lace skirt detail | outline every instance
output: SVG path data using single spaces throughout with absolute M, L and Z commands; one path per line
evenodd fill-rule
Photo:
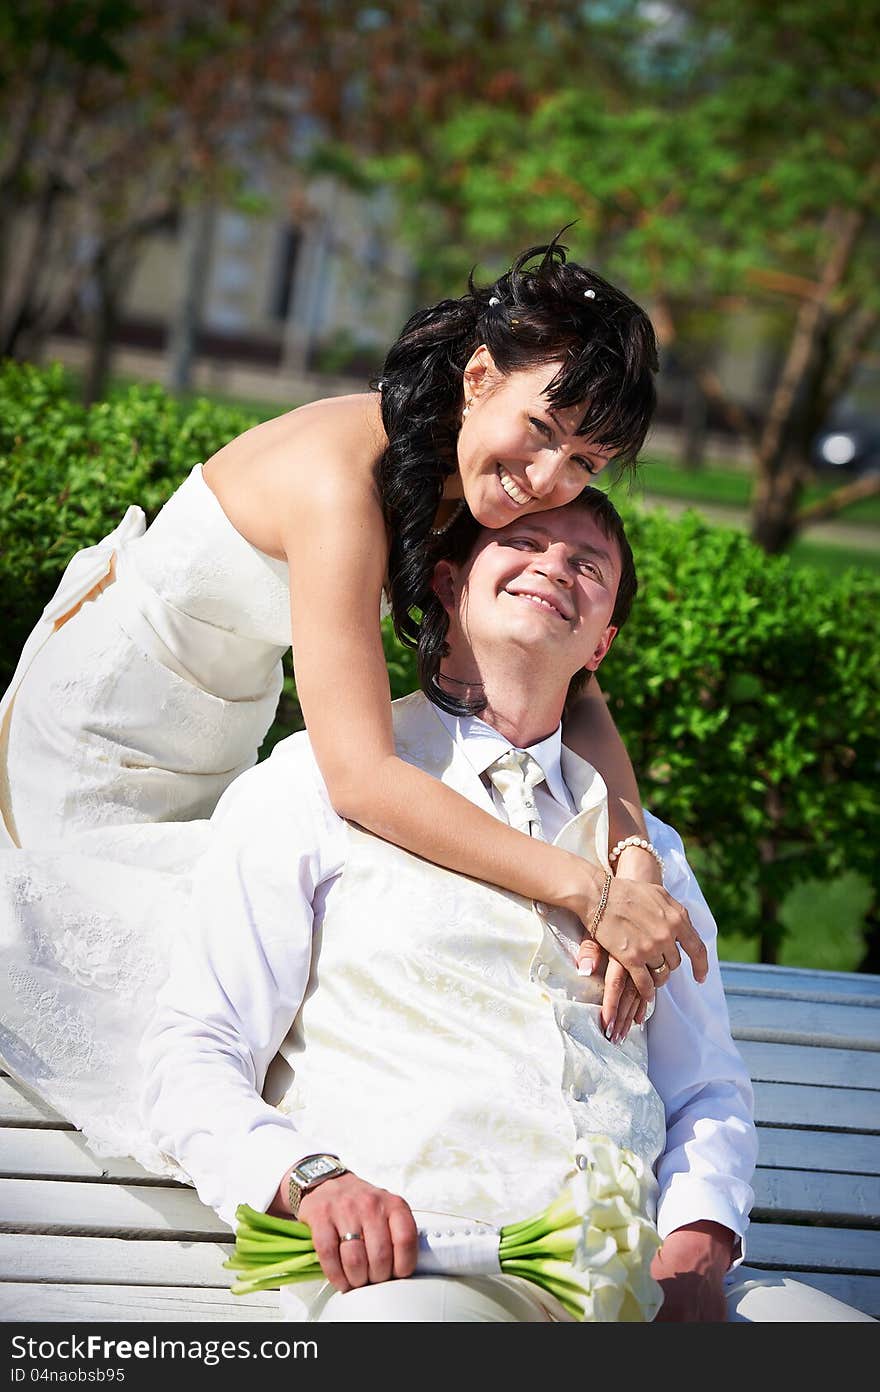
M 126 837 L 90 847 L 98 854 L 67 853 L 41 856 L 16 850 L 0 851 L 0 992 L 2 996 L 0 1054 L 7 1069 L 81 1130 L 95 1153 L 106 1156 L 130 1156 L 154 1173 L 185 1179 L 179 1168 L 152 1144 L 141 1120 L 141 1075 L 138 1057 L 140 1039 L 167 971 L 173 935 L 187 931 L 190 878 L 180 870 L 203 850 L 208 824 L 201 822 L 182 829 L 173 847 L 161 848 L 162 829 L 151 839 L 156 856 L 169 868 L 154 871 L 126 863 Z

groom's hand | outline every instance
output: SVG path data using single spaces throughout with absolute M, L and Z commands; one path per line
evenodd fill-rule
M 664 1300 L 655 1322 L 727 1322 L 727 1308 L 723 1282 L 730 1265 L 736 1240 L 734 1233 L 718 1223 L 702 1220 L 674 1231 L 667 1236 L 652 1262 L 651 1273 L 663 1288 Z
M 339 1292 L 346 1292 L 358 1286 L 411 1276 L 415 1269 L 418 1247 L 417 1227 L 410 1208 L 404 1199 L 372 1185 L 350 1172 L 336 1178 L 327 1180 L 305 1195 L 299 1208 L 299 1218 L 310 1227 L 318 1260 L 326 1277 Z

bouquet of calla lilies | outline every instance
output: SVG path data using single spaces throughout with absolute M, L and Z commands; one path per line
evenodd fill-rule
M 660 1244 L 655 1227 L 645 1215 L 652 1178 L 641 1160 L 604 1137 L 591 1137 L 580 1145 L 575 1172 L 560 1197 L 535 1217 L 497 1229 L 476 1220 L 452 1219 L 447 1215 L 413 1213 L 420 1228 L 417 1273 L 460 1275 L 504 1274 L 526 1278 L 554 1296 L 574 1319 L 593 1322 L 647 1322 L 654 1318 L 662 1302 L 662 1291 L 650 1273 L 651 1261 Z M 242 1295 L 300 1281 L 323 1279 L 308 1227 L 301 1222 L 275 1218 L 242 1205 L 237 1210 L 236 1249 L 224 1266 L 240 1273 L 231 1290 Z

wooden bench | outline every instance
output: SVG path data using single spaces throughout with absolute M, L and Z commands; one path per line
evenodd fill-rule
M 753 1220 L 747 1240 L 749 1269 L 790 1274 L 880 1318 L 880 1012 L 880 977 L 724 963 L 723 974 L 733 1030 L 754 1082 L 760 1149 Z M 7 1321 L 271 1321 L 278 1318 L 275 1292 L 242 1299 L 231 1296 L 222 1262 L 231 1248 L 228 1231 L 187 1187 L 156 1180 L 132 1162 L 95 1160 L 75 1131 L 8 1077 L 0 1077 L 0 1319 Z

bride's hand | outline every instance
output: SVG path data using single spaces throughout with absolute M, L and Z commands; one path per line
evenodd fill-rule
M 634 1023 L 641 1025 L 645 1020 L 650 1003 L 643 999 L 628 971 L 587 936 L 581 946 L 578 957 L 578 964 L 590 962 L 594 971 L 600 967 L 599 958 L 604 965 L 604 993 L 600 1019 L 603 1030 L 609 1031 L 613 1043 L 620 1043 L 625 1039 Z M 641 883 L 662 885 L 662 870 L 657 858 L 640 847 L 629 845 L 620 853 L 615 864 L 616 879 L 634 880 Z M 670 977 L 667 972 L 662 974 L 652 974 L 654 988 L 664 985 Z
M 705 981 L 708 971 L 708 959 L 705 946 L 693 928 L 686 910 L 660 885 L 617 876 L 610 884 L 607 903 L 595 934 L 598 943 L 627 971 L 645 1008 L 653 998 L 656 986 L 664 983 L 681 962 L 679 947 L 689 956 L 696 982 Z M 607 1032 L 617 1014 L 623 981 L 618 973 L 612 971 L 610 988 L 606 971 L 606 991 L 603 1003 L 603 1026 Z M 569 905 L 588 927 L 596 907 L 594 878 L 587 893 L 574 895 Z

